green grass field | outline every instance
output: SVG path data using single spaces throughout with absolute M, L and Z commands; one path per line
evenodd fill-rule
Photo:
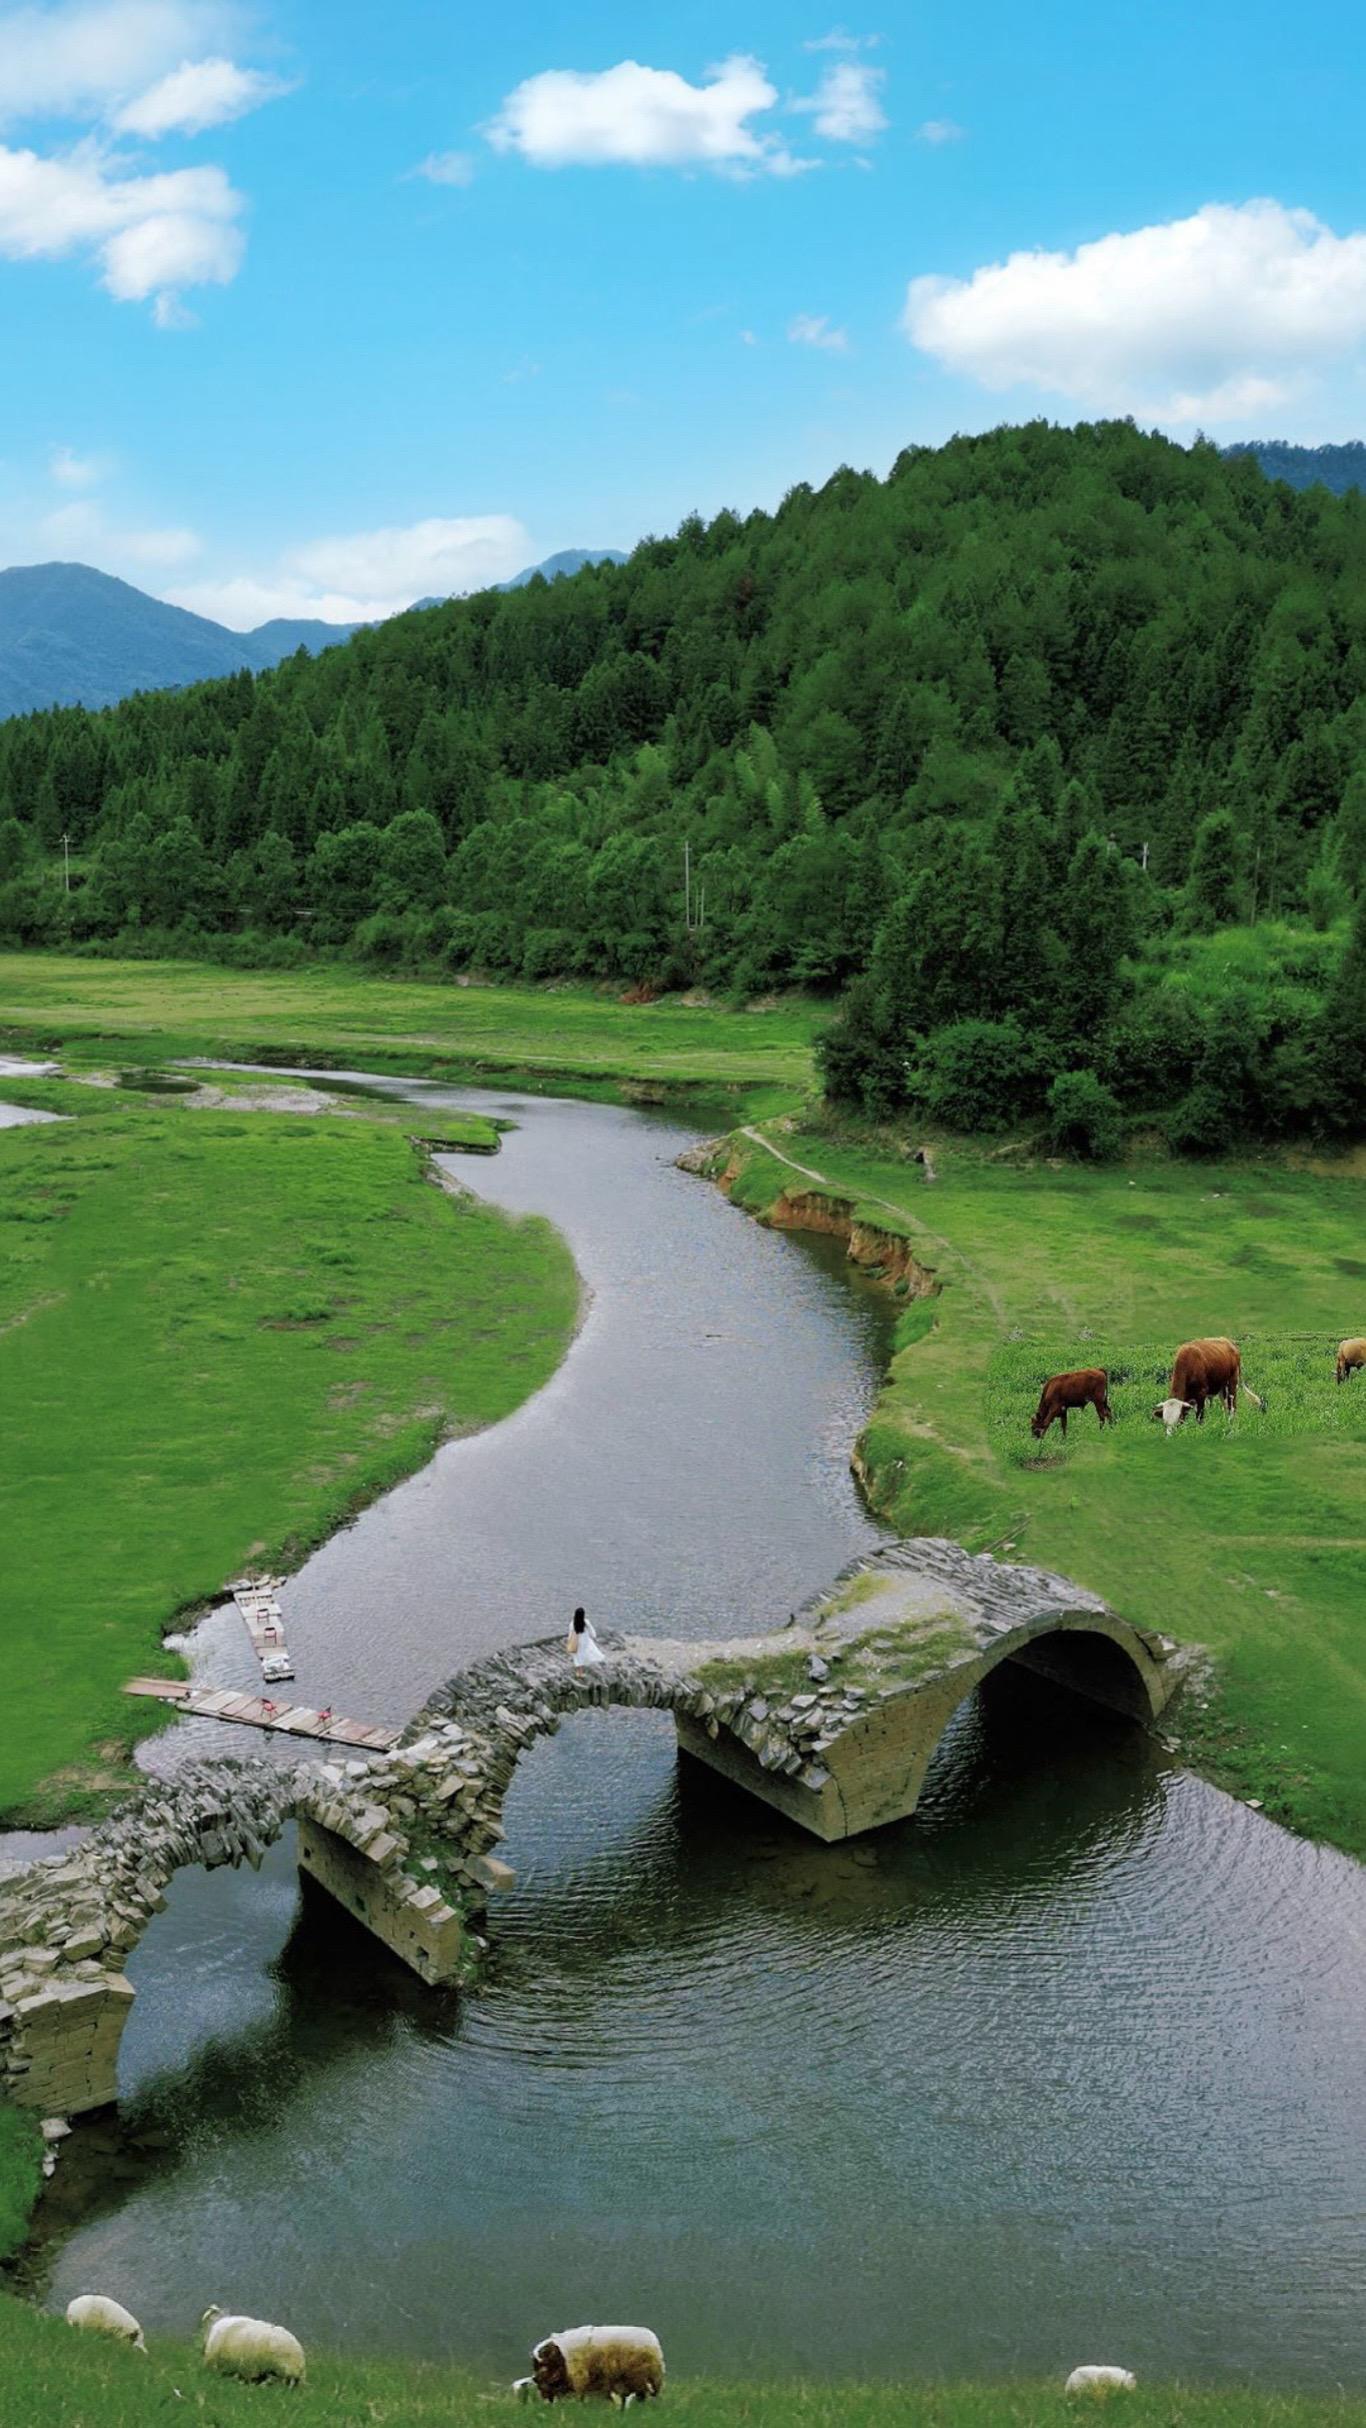
M 37 1821 L 87 1807 L 123 1784 L 127 1746 L 162 1714 L 120 1694 L 129 1674 L 170 1665 L 159 1639 L 174 1617 L 213 1596 L 246 1562 L 292 1564 L 361 1503 L 420 1465 L 445 1432 L 472 1430 L 505 1415 L 553 1372 L 573 1332 L 579 1289 L 569 1253 L 554 1230 L 439 1191 L 393 1113 L 352 1103 L 348 1117 L 198 1110 L 170 1097 L 61 1083 L 4 1084 L 4 1092 L 73 1116 L 57 1124 L 0 1130 L 0 1395 L 9 1419 L 0 1488 L 0 1616 L 8 1680 L 0 1739 L 0 1814 Z
M 1272 1160 L 1220 1168 L 1159 1162 L 1104 1170 L 993 1160 L 964 1146 L 935 1145 L 938 1182 L 927 1186 L 917 1167 L 831 1129 L 782 1123 L 770 1130 L 774 1154 L 741 1137 L 737 1200 L 761 1212 L 783 1191 L 812 1185 L 779 1156 L 817 1172 L 876 1221 L 903 1232 L 945 1286 L 939 1299 L 912 1302 L 899 1324 L 897 1357 L 860 1449 L 878 1510 L 905 1532 L 938 1532 L 1057 1569 L 1107 1596 L 1126 1616 L 1211 1650 L 1218 1686 L 1207 1707 L 1189 1694 L 1171 1716 L 1193 1762 L 1291 1825 L 1366 1855 L 1366 1387 L 1333 1383 L 1336 1340 L 1366 1327 L 1366 1187 L 1359 1178 L 1288 1169 Z M 1220 1410 L 1168 1437 L 1149 1415 L 1183 1338 L 1226 1332 L 1243 1344 L 1245 1376 L 1268 1400 L 1264 1416 L 1245 1400 L 1231 1427 Z M 1036 1446 L 1028 1429 L 1043 1374 L 1083 1364 L 1114 1364 L 1116 1424 L 1102 1433 L 1090 1411 Z
M 504 1075 L 586 1090 L 644 1083 L 699 1089 L 799 1092 L 813 1082 L 811 1042 L 821 1017 L 811 1005 L 785 1003 L 771 1012 L 733 1011 L 670 1000 L 640 1007 L 582 987 L 524 989 L 387 980 L 337 966 L 286 974 L 239 971 L 198 963 L 113 962 L 40 954 L 0 954 L 0 1038 L 55 1050 L 169 1060 L 205 1053 L 300 1062 L 322 1054 L 340 1065 L 441 1076 Z
M 293 2428 L 491 2428 L 527 2417 L 507 2389 L 457 2371 L 400 2364 L 346 2362 L 311 2353 L 302 2388 L 249 2387 L 208 2375 L 197 2348 L 151 2341 L 147 2358 L 102 2342 L 12 2301 L 0 2301 L 0 2428 L 149 2428 L 168 2419 L 213 2428 L 286 2415 Z M 1298 2397 L 1229 2389 L 1146 2388 L 1105 2405 L 1066 2400 L 1057 2384 L 957 2386 L 690 2382 L 674 2375 L 666 2386 L 659 2418 L 677 2428 L 1050 2428 L 1099 2416 L 1133 2428 L 1366 2428 L 1366 2401 L 1345 2397 Z

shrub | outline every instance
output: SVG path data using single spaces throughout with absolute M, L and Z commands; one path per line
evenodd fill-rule
M 1026 1035 L 1014 1021 L 965 1020 L 939 1029 L 928 1043 L 919 1085 L 931 1118 L 953 1129 L 983 1132 L 1002 1130 L 1029 1116 L 1038 1108 L 1040 1089 L 1047 1076 L 1046 1049 Z
M 1060 1073 L 1050 1087 L 1047 1100 L 1049 1141 L 1056 1152 L 1098 1161 L 1112 1160 L 1119 1154 L 1123 1141 L 1123 1118 L 1117 1098 L 1089 1068 Z

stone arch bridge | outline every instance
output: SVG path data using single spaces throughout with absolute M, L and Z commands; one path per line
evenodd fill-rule
M 299 1865 L 427 1981 L 457 1981 L 483 1950 L 471 1921 L 514 1875 L 491 1852 L 502 1836 L 502 1803 L 522 1753 L 571 1713 L 605 1703 L 671 1712 L 681 1747 L 828 1842 L 899 1820 L 914 1811 L 930 1760 L 958 1704 L 1001 1662 L 1023 1663 L 1143 1724 L 1160 1713 L 1178 1684 L 1183 1660 L 1171 1639 L 1136 1628 L 1096 1597 L 1056 1576 L 971 1555 L 950 1542 L 923 1539 L 891 1545 L 848 1569 L 828 1594 L 774 1633 L 715 1643 L 605 1637 L 603 1665 L 575 1669 L 559 1637 L 510 1649 L 461 1672 L 436 1691 L 394 1747 L 365 1757 L 286 1767 L 263 1761 L 198 1761 L 157 1782 L 72 1850 L 0 1882 L 0 2082 L 11 2097 L 46 2114 L 72 2116 L 115 2098 L 118 2048 L 134 1993 L 122 1967 L 181 1866 L 257 1863 L 291 1819 L 299 1824 Z

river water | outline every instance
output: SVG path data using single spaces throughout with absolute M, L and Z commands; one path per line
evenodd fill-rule
M 469 1994 L 428 1992 L 295 1876 L 286 1840 L 258 1876 L 183 1874 L 128 1966 L 140 1993 L 125 2039 L 120 2129 L 85 2128 L 51 2190 L 33 2281 L 54 2304 L 95 2285 L 126 2299 L 151 2329 L 186 2332 L 209 2301 L 286 2318 L 307 2343 L 449 2356 L 509 2379 L 537 2335 L 581 2318 L 636 2317 L 657 2327 L 675 2369 L 780 2374 L 1052 2373 L 1085 2358 L 1120 2359 L 1144 2374 L 1366 2385 L 1366 1871 L 1291 1838 L 1167 1764 L 1156 1741 L 1009 1670 L 966 1710 L 915 1819 L 861 1843 L 824 1849 L 676 1754 L 658 1714 L 587 1713 L 524 1760 L 505 1817 L 519 1886 L 494 1907 L 489 1967 Z M 518 1123 L 495 1161 L 451 1160 L 461 1179 L 504 1207 L 548 1213 L 566 1233 L 592 1297 L 580 1338 L 552 1384 L 502 1427 L 446 1449 L 310 1561 L 283 1597 L 301 1701 L 402 1721 L 442 1675 L 495 1647 L 558 1627 L 580 1599 L 601 1624 L 706 1637 L 773 1625 L 879 1536 L 854 1494 L 846 1459 L 888 1353 L 886 1308 L 826 1243 L 767 1233 L 672 1166 L 685 1132 L 612 1107 L 482 1096 Z M 240 1622 L 220 1613 L 194 1642 L 205 1675 L 253 1682 Z M 241 1734 L 194 1722 L 155 1742 L 158 1765 L 188 1746 L 243 1751 Z M 433 1114 L 470 1096 L 404 1085 Z

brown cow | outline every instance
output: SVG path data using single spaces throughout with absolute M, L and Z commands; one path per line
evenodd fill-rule
M 1366 1367 L 1366 1337 L 1346 1338 L 1341 1343 L 1337 1353 L 1335 1375 L 1336 1382 L 1340 1385 L 1349 1380 L 1353 1373 Z
M 1171 1426 L 1169 1412 L 1172 1401 L 1183 1403 L 1178 1422 L 1183 1423 L 1192 1406 L 1196 1410 L 1196 1423 L 1203 1423 L 1207 1401 L 1221 1399 L 1230 1418 L 1235 1414 L 1240 1389 L 1261 1409 L 1265 1404 L 1241 1378 L 1241 1354 L 1236 1344 L 1222 1335 L 1183 1343 L 1176 1354 L 1169 1386 L 1169 1398 L 1153 1410 L 1153 1417 Z
M 1034 1438 L 1042 1440 L 1054 1421 L 1058 1421 L 1065 1440 L 1069 1410 L 1079 1411 L 1089 1404 L 1095 1407 L 1100 1426 L 1115 1422 L 1108 1398 L 1108 1375 L 1104 1369 L 1085 1369 L 1054 1376 L 1045 1381 L 1031 1427 Z

